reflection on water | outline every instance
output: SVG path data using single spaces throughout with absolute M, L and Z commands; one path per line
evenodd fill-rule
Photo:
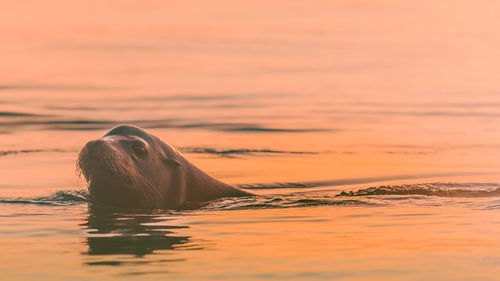
M 366 205 L 357 203 L 308 205 L 305 201 L 300 208 L 280 208 L 256 205 L 245 210 L 217 208 L 190 212 L 182 214 L 165 211 L 143 212 L 129 212 L 99 209 L 90 206 L 88 215 L 80 225 L 86 233 L 81 256 L 90 273 L 111 277 L 122 276 L 140 276 L 144 279 L 169 277 L 187 280 L 218 280 L 222 279 L 241 280 L 269 278 L 275 279 L 320 280 L 340 278 L 359 280 L 384 280 L 388 276 L 399 276 L 398 280 L 432 279 L 441 280 L 473 280 L 479 276 L 490 276 L 497 271 L 493 265 L 498 259 L 498 241 L 494 239 L 495 229 L 486 227 L 498 223 L 498 218 L 481 210 L 465 207 L 463 199 L 452 202 L 440 199 L 432 200 L 414 196 L 397 196 L 385 199 L 387 204 Z M 456 271 L 462 266 L 472 266 L 476 271 Z M 473 262 L 478 259 L 485 258 L 485 263 Z M 480 214 L 486 215 L 478 220 Z M 471 199 L 469 203 L 478 202 Z
M 158 250 L 173 250 L 182 246 L 185 248 L 191 248 L 190 243 L 190 236 L 182 236 L 176 235 L 175 229 L 187 228 L 188 226 L 179 225 L 169 222 L 175 219 L 168 217 L 168 213 L 163 214 L 127 212 L 97 207 L 90 204 L 89 209 L 89 213 L 85 223 L 81 224 L 87 234 L 86 243 L 88 247 L 88 251 L 84 253 L 91 256 L 96 255 L 118 255 L 123 254 L 141 257 L 153 253 Z M 89 262 L 88 265 L 103 264 L 98 261 L 98 263 Z

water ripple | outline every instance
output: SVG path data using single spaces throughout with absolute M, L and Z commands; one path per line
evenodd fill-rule
M 31 198 L 27 197 L 7 198 L 0 198 L 0 203 L 7 204 L 25 204 L 44 205 L 53 206 L 70 205 L 74 205 L 88 202 L 88 190 L 81 190 L 61 190 L 49 195 Z
M 48 152 L 67 152 L 66 150 L 56 149 L 25 149 L 21 150 L 7 150 L 1 151 L 0 149 L 0 157 L 3 156 L 12 155 L 29 153 Z
M 180 149 L 184 152 L 189 153 L 206 154 L 210 154 L 217 155 L 223 157 L 231 157 L 234 155 L 245 155 L 266 154 L 317 154 L 317 152 L 297 151 L 284 151 L 280 150 L 262 149 L 232 149 L 218 150 L 213 148 L 193 147 L 187 147 Z
M 389 185 L 360 189 L 356 191 L 342 192 L 336 196 L 349 196 L 353 197 L 376 195 L 420 195 L 444 197 L 465 197 L 469 198 L 474 197 L 493 197 L 500 196 L 500 184 L 492 183 L 424 183 L 426 184 L 396 185 Z
M 486 198 L 493 197 L 500 197 L 500 184 L 494 183 L 424 183 L 408 185 L 390 185 L 373 187 L 335 194 L 331 192 L 311 193 L 297 193 L 264 195 L 230 198 L 225 198 L 190 207 L 187 209 L 222 210 L 261 209 L 274 208 L 290 208 L 335 205 L 389 205 L 404 202 L 411 204 L 427 205 L 432 206 L 444 204 L 444 200 L 436 203 L 435 198 L 461 198 L 468 199 L 482 197 Z M 56 192 L 47 196 L 35 197 L 0 198 L 0 203 L 7 204 L 29 204 L 55 206 L 66 205 L 75 205 L 88 202 L 89 195 L 87 190 L 64 190 Z M 486 203 L 488 209 L 497 209 L 500 205 L 497 198 L 494 202 Z
M 82 119 L 78 120 L 36 120 L 13 122 L 0 122 L 0 126 L 13 128 L 23 126 L 36 126 L 46 130 L 104 130 L 116 125 L 125 124 L 131 124 L 145 128 L 164 128 L 187 129 L 202 129 L 226 132 L 251 132 L 274 133 L 293 133 L 326 131 L 333 132 L 338 131 L 334 129 L 316 128 L 289 128 L 269 127 L 258 124 L 248 123 L 211 123 L 197 122 L 193 123 L 185 122 L 179 122 L 175 120 L 131 120 L 123 121 L 101 120 L 87 120 Z

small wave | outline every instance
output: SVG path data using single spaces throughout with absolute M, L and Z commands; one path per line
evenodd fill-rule
M 20 154 L 29 153 L 48 152 L 66 152 L 66 150 L 56 149 L 26 149 L 24 150 L 8 150 L 0 151 L 0 157 L 3 156 Z
M 466 198 L 489 197 L 500 197 L 500 184 L 494 183 L 422 183 L 424 184 L 392 185 L 387 185 L 367 188 L 354 191 L 343 191 L 337 194 L 331 192 L 311 193 L 295 193 L 251 196 L 247 197 L 225 198 L 198 205 L 189 209 L 218 210 L 233 210 L 279 208 L 291 208 L 336 205 L 369 205 L 386 204 L 394 200 L 401 201 L 408 199 L 414 199 L 425 200 L 431 197 L 457 197 Z M 22 197 L 14 198 L 0 198 L 0 203 L 9 204 L 27 204 L 57 206 L 66 205 L 75 205 L 88 202 L 89 195 L 87 190 L 68 190 L 58 191 L 50 195 L 31 198 Z M 494 203 L 499 205 L 498 200 Z
M 219 150 L 211 148 L 190 147 L 180 149 L 184 152 L 188 153 L 211 154 L 220 156 L 225 157 L 230 157 L 234 155 L 241 155 L 264 154 L 275 154 L 273 155 L 280 154 L 318 154 L 315 152 L 291 151 L 274 150 L 268 149 L 233 149 Z
M 315 197 L 306 197 L 294 195 L 271 195 L 269 196 L 259 196 L 239 198 L 228 198 L 216 200 L 205 206 L 201 209 L 210 210 L 236 210 L 259 209 L 293 208 L 335 205 L 371 205 L 375 204 L 364 200 L 346 199 L 341 199 L 329 196 Z
M 133 97 L 125 100 L 134 101 L 156 101 L 154 102 L 163 101 L 202 101 L 223 100 L 246 99 L 250 98 L 246 96 L 222 95 L 197 95 L 185 94 L 183 95 L 160 96 Z
M 426 183 L 424 184 L 392 185 L 387 185 L 375 187 L 371 187 L 364 189 L 360 189 L 356 191 L 344 191 L 336 196 L 361 196 L 384 195 L 419 195 L 445 197 L 493 197 L 500 196 L 500 184 L 492 183 Z
M 449 173 L 437 173 L 435 174 L 419 174 L 405 175 L 383 176 L 377 177 L 355 178 L 349 178 L 329 180 L 310 181 L 304 182 L 291 182 L 263 184 L 262 183 L 250 184 L 242 184 L 236 185 L 240 188 L 253 190 L 262 189 L 272 189 L 295 188 L 312 188 L 316 187 L 339 186 L 344 185 L 363 184 L 367 183 L 384 181 L 395 180 L 420 179 L 427 178 L 449 176 L 453 176 L 457 174 Z
M 176 124 L 170 125 L 176 128 L 202 128 L 219 131 L 232 132 L 243 132 L 247 131 L 254 132 L 288 132 L 292 133 L 297 132 L 309 132 L 326 131 L 326 129 L 319 129 L 311 128 L 313 129 L 293 128 L 274 128 L 264 127 L 260 125 L 255 124 L 239 123 L 191 123 L 189 124 L 184 124 L 174 125 Z
M 349 110 L 349 111 L 337 109 L 335 112 L 337 114 L 354 114 L 362 116 L 380 115 L 395 116 L 406 116 L 429 117 L 496 117 L 500 116 L 498 112 L 494 111 L 490 112 L 478 111 L 463 111 L 459 112 L 455 111 L 436 110 L 430 111 L 429 110 L 423 111 L 406 111 L 372 110 Z
M 226 132 L 245 132 L 292 133 L 313 132 L 328 131 L 332 132 L 339 131 L 334 129 L 312 128 L 276 128 L 263 126 L 258 124 L 244 123 L 186 123 L 173 120 L 124 120 L 120 121 L 104 120 L 34 120 L 32 121 L 8 122 L 1 122 L 0 125 L 8 127 L 30 126 L 38 126 L 50 130 L 104 130 L 120 124 L 133 124 L 147 129 L 156 128 L 195 129 L 202 129 Z
M 46 205 L 53 206 L 70 205 L 74 205 L 84 203 L 88 201 L 88 192 L 85 190 L 69 190 L 67 191 L 58 191 L 50 195 L 38 197 L 30 198 L 18 197 L 20 198 L 0 198 L 0 203 L 9 204 L 23 204 Z
M 253 127 L 237 127 L 233 128 L 229 128 L 224 131 L 231 131 L 235 132 L 238 131 L 245 132 L 243 131 L 260 132 L 287 132 L 291 133 L 304 132 L 317 132 L 330 131 L 334 131 L 336 130 L 318 129 L 294 129 L 274 128 Z
M 0 117 L 27 117 L 42 116 L 40 115 L 28 113 L 18 112 L 0 112 Z
M 110 87 L 106 87 L 98 85 L 73 84 L 4 84 L 0 86 L 0 90 L 37 90 L 52 91 L 56 90 L 63 91 L 73 91 L 78 90 L 78 91 L 101 90 L 109 90 L 114 89 Z
M 312 183 L 308 183 L 304 182 L 305 183 L 284 182 L 286 183 L 282 183 L 260 184 L 240 184 L 236 186 L 239 188 L 252 190 L 265 189 L 281 189 L 300 188 L 310 188 L 319 186 Z

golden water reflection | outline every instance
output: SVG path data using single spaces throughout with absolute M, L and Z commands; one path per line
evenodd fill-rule
M 183 213 L 130 214 L 122 213 L 106 214 L 92 211 L 82 226 L 88 234 L 84 245 L 87 250 L 82 253 L 86 265 L 101 268 L 99 272 L 114 275 L 139 275 L 152 278 L 158 274 L 184 279 L 216 279 L 224 276 L 239 279 L 252 279 L 265 277 L 299 279 L 307 275 L 314 279 L 326 278 L 387 280 L 387 276 L 397 276 L 399 280 L 412 280 L 421 278 L 442 279 L 487 277 L 497 273 L 499 268 L 491 265 L 500 261 L 498 254 L 499 244 L 497 240 L 499 219 L 495 212 L 475 211 L 469 208 L 442 206 L 437 205 L 433 207 L 375 206 L 336 206 L 282 209 L 261 209 L 234 211 L 208 211 Z M 452 199 L 461 204 L 463 199 Z

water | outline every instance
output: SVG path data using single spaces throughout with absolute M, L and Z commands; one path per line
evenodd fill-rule
M 498 83 L 500 43 L 495 36 L 499 27 L 497 15 L 499 4 L 491 0 L 472 3 L 421 1 L 337 1 L 330 3 L 319 1 L 239 1 L 181 2 L 159 1 L 89 1 L 78 3 L 54 0 L 5 3 L 0 11 L 0 29 L 2 36 L 0 82 L 0 269 L 4 280 L 174 279 L 191 280 L 301 279 L 338 280 L 498 280 L 500 264 L 500 218 L 500 97 Z M 100 137 L 113 126 L 122 123 L 138 124 L 179 149 L 191 161 L 216 178 L 254 193 L 257 197 L 220 199 L 196 210 L 112 210 L 88 205 L 85 184 L 75 173 L 76 154 L 88 140 Z

